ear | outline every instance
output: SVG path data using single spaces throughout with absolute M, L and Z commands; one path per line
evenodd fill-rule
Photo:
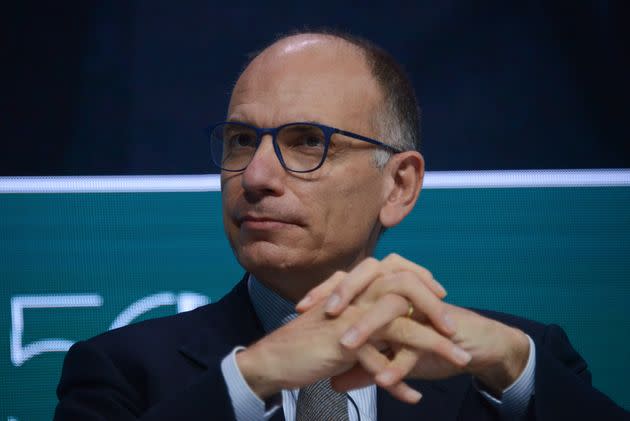
M 379 217 L 381 224 L 387 228 L 392 227 L 400 223 L 413 208 L 419 196 L 422 186 L 424 174 L 424 160 L 421 154 L 415 151 L 407 151 L 392 156 L 383 170 L 387 179 L 385 191 L 385 200 L 380 212 Z

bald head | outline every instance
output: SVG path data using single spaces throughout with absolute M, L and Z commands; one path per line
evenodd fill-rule
M 309 31 L 281 37 L 264 49 L 254 54 L 242 74 L 250 76 L 263 69 L 268 70 L 287 65 L 283 59 L 291 57 L 304 60 L 314 57 L 320 57 L 319 63 L 312 61 L 305 65 L 311 66 L 311 70 L 326 72 L 336 67 L 344 72 L 348 82 L 353 81 L 365 84 L 363 102 L 368 102 L 372 99 L 376 100 L 370 110 L 373 114 L 368 117 L 376 131 L 375 136 L 382 141 L 403 150 L 419 150 L 420 139 L 419 110 L 412 85 L 401 67 L 390 54 L 368 41 L 345 33 L 325 31 Z M 376 161 L 379 166 L 383 166 L 389 156 L 387 152 L 379 149 L 376 153 Z M 295 77 L 300 78 L 300 73 L 294 73 Z M 376 88 L 376 92 L 371 92 L 372 87 Z M 367 93 L 374 94 L 370 99 Z M 364 78 L 368 75 L 369 82 Z
M 250 64 L 254 64 L 258 59 L 270 56 L 279 58 L 297 54 L 329 55 L 339 60 L 345 58 L 351 60 L 355 59 L 363 61 L 366 70 L 368 70 L 367 63 L 364 55 L 360 48 L 342 38 L 328 34 L 312 33 L 302 33 L 281 38 L 267 47 L 256 55 Z
M 268 128 L 295 121 L 312 121 L 349 130 L 355 130 L 366 136 L 377 136 L 376 129 L 373 124 L 375 114 L 383 99 L 382 94 L 361 51 L 346 41 L 328 35 L 314 34 L 301 34 L 282 39 L 268 47 L 255 57 L 242 73 L 235 86 L 229 108 L 230 118 L 242 120 L 242 113 L 257 120 L 251 122 Z

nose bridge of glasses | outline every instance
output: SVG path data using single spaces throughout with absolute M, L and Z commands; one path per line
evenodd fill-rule
M 269 138 L 273 141 L 275 138 L 277 133 L 277 129 L 273 128 L 258 128 L 257 131 L 257 140 L 256 144 L 257 148 L 259 147 L 265 138 Z
M 275 141 L 278 129 L 274 128 L 258 128 L 257 131 L 256 147 L 254 152 L 251 157 L 250 162 L 259 157 L 261 153 L 260 149 L 266 150 L 270 145 L 272 154 L 276 156 L 274 159 L 280 160 L 279 164 L 282 164 L 282 160 L 279 155 L 279 151 Z M 263 140 L 267 137 L 270 141 L 267 146 L 263 146 Z

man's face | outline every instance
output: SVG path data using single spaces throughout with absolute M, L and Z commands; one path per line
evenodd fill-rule
M 347 269 L 368 255 L 374 245 L 380 229 L 379 212 L 384 201 L 382 173 L 372 162 L 374 149 L 365 143 L 335 134 L 324 166 L 312 173 L 300 174 L 288 172 L 281 165 L 274 152 L 270 136 L 264 137 L 253 159 L 244 172 L 236 173 L 222 172 L 223 217 L 226 233 L 241 265 L 262 280 L 275 283 L 298 278 L 309 286 L 324 279 L 336 270 Z M 260 127 L 273 127 L 292 122 L 311 121 L 377 138 L 373 122 L 381 94 L 361 56 L 349 46 L 327 37 L 304 35 L 286 39 L 266 50 L 243 73 L 233 91 L 228 112 L 228 120 L 244 122 Z

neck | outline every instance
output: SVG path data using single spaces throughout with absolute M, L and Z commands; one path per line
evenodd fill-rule
M 323 282 L 335 272 L 333 271 L 327 276 L 314 279 L 310 278 L 307 273 L 280 274 L 276 273 L 271 274 L 265 273 L 252 273 L 257 280 L 282 297 L 294 303 L 299 301 L 312 289 Z

